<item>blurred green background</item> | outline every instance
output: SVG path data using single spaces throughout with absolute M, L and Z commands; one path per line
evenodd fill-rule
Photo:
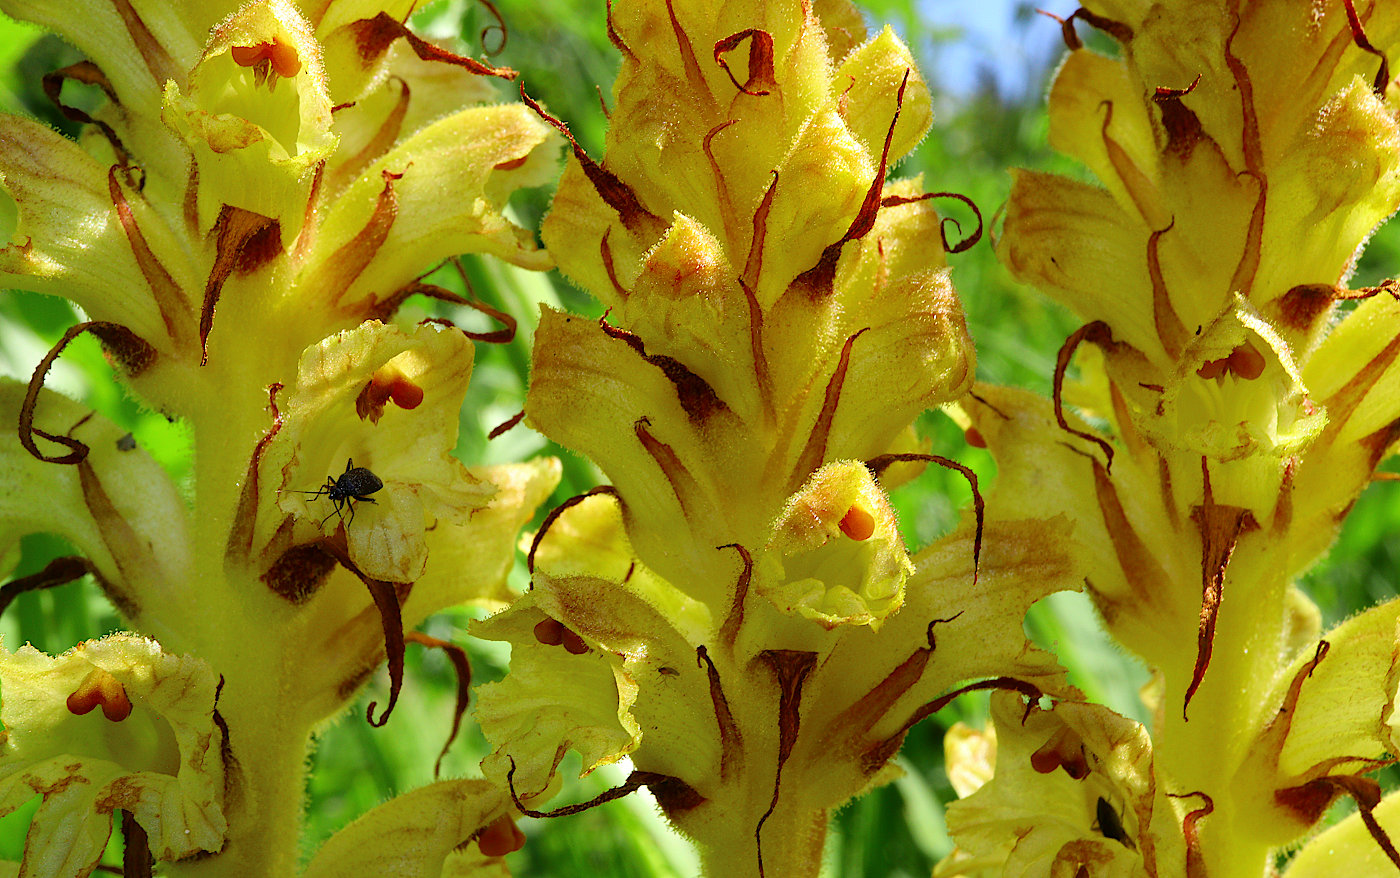
M 1015 0 L 987 5 L 1006 19 L 988 30 L 940 19 L 936 6 L 902 0 L 866 2 L 871 29 L 890 23 L 913 48 L 934 90 L 935 128 L 918 150 L 894 171 L 900 176 L 923 173 L 928 190 L 954 190 L 970 196 L 990 220 L 1007 196 L 1009 167 L 1024 166 L 1083 176 L 1083 170 L 1048 150 L 1042 98 L 1058 53 L 1058 25 Z M 445 657 L 410 646 L 406 687 L 390 724 L 375 730 L 363 721 L 364 701 L 385 697 L 383 675 L 368 688 L 359 706 L 322 733 L 308 792 L 306 855 L 335 830 L 387 797 L 431 780 L 433 762 L 450 726 L 456 684 Z M 848 805 L 836 816 L 828 848 L 828 873 L 843 876 L 925 876 L 949 848 L 940 806 L 954 797 L 943 772 L 942 732 L 957 720 L 981 724 L 986 699 L 968 695 L 911 731 L 900 759 L 906 777 Z M 475 294 L 521 318 L 523 332 L 510 346 L 479 345 L 472 387 L 462 414 L 459 454 L 466 463 L 518 460 L 544 452 L 562 457 L 566 475 L 553 503 L 599 483 L 593 466 L 520 427 L 489 443 L 485 434 L 523 407 L 530 325 L 541 301 L 596 315 L 598 305 L 557 276 L 533 275 L 481 259 L 464 260 Z M 568 123 L 590 155 L 601 156 L 606 124 L 597 89 L 608 96 L 618 60 L 604 33 L 604 0 L 498 0 L 510 33 L 495 62 L 520 70 L 527 90 Z M 517 876 L 686 876 L 695 874 L 694 855 L 663 824 L 643 794 L 566 819 L 521 822 L 530 842 L 509 860 Z M 979 378 L 1048 392 L 1056 350 L 1077 323 L 1068 313 L 1010 279 L 983 242 L 950 260 L 979 354 Z M 1329 558 L 1304 579 L 1329 624 L 1392 595 L 1397 560 L 1387 536 L 1400 532 L 1396 485 L 1376 484 L 1363 495 Z M 1146 673 L 1104 638 L 1084 598 L 1060 594 L 1033 609 L 1025 625 L 1033 638 L 1058 653 L 1081 689 L 1122 712 L 1142 718 L 1135 694 Z M 68 348 L 47 385 L 81 399 L 132 431 L 178 478 L 189 471 L 189 452 L 181 426 L 143 409 L 115 383 L 96 343 L 85 335 Z M 0 622 L 7 647 L 27 642 L 54 654 L 119 627 L 117 616 L 89 582 L 21 596 Z M 41 94 L 41 75 L 79 59 L 74 50 L 52 36 L 0 18 L 0 105 L 74 132 Z M 0 373 L 22 380 L 68 326 L 80 319 L 66 303 L 20 291 L 0 293 Z M 894 497 L 912 550 L 952 528 L 971 495 L 959 476 L 934 467 Z M 472 0 L 450 0 L 419 14 L 414 25 L 432 39 L 476 55 L 492 19 Z M 477 684 L 501 678 L 509 658 L 503 646 L 466 637 L 467 611 L 441 614 L 425 625 L 427 633 L 467 646 Z M 939 453 L 962 459 L 989 485 L 996 470 L 988 454 L 964 445 L 960 431 L 940 413 L 927 413 L 917 424 Z M 1393 226 L 1376 234 L 1359 268 L 1356 286 L 1391 275 L 1400 261 L 1400 234 Z M 469 775 L 488 748 L 478 731 L 468 723 L 442 765 L 445 776 Z M 24 540 L 16 576 L 28 575 L 67 550 L 60 540 L 39 534 Z M 0 820 L 0 859 L 19 859 L 32 805 Z M 619 768 L 566 784 L 560 801 L 581 801 L 622 779 Z M 548 190 L 518 195 L 514 205 L 521 223 L 534 228 L 549 205 Z M 480 329 L 490 328 L 482 318 L 425 302 L 418 306 Z M 939 204 L 971 229 L 972 214 L 949 200 Z M 459 290 L 463 285 L 452 271 L 439 271 L 432 281 Z M 10 225 L 13 207 L 0 192 L 0 230 Z M 121 863 L 115 838 L 106 864 Z

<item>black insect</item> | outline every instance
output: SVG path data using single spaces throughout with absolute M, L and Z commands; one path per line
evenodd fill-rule
M 352 525 L 355 512 L 354 501 L 376 502 L 370 495 L 378 491 L 383 487 L 383 481 L 367 468 L 353 466 L 353 459 L 348 459 L 346 468 L 339 478 L 328 477 L 325 485 L 315 491 L 301 491 L 313 497 L 327 496 L 334 505 L 333 511 L 322 520 L 322 526 L 333 515 L 339 515 L 343 523 L 343 509 L 348 505 L 351 513 L 350 521 Z
M 1101 834 L 1106 838 L 1118 841 L 1128 847 L 1135 848 L 1132 841 L 1124 827 L 1122 820 L 1114 808 L 1106 799 L 1099 797 L 1096 806 L 1096 816 Z

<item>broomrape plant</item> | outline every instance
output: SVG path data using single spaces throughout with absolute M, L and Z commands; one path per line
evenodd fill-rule
M 128 873 L 292 875 L 311 740 L 387 658 L 391 697 L 365 719 L 383 726 L 402 684 L 404 641 L 461 650 L 411 630 L 435 610 L 465 602 L 503 610 L 472 625 L 471 634 L 511 646 L 509 674 L 480 689 L 475 718 L 492 746 L 479 778 L 441 781 L 390 800 L 329 839 L 305 874 L 505 875 L 520 816 L 564 817 L 646 787 L 712 876 L 816 876 L 832 810 L 899 775 L 894 759 L 910 729 L 967 690 L 991 690 L 991 726 L 947 735 L 953 849 L 936 876 L 1268 876 L 1290 846 L 1289 878 L 1400 869 L 1400 811 L 1369 774 L 1395 761 L 1399 602 L 1385 602 L 1322 634 L 1318 609 L 1294 583 L 1321 555 L 1400 434 L 1400 286 L 1347 287 L 1362 242 L 1400 203 L 1400 92 L 1386 62 L 1400 42 L 1400 7 L 1377 0 L 1093 1 L 1060 22 L 1069 51 L 1050 93 L 1050 143 L 1090 169 L 1097 183 L 1018 170 L 994 246 L 1005 266 L 1085 319 L 1060 350 L 1050 397 L 974 382 L 974 351 L 947 263 L 983 231 L 951 240 L 934 200 L 960 199 L 951 180 L 886 179 L 932 124 L 931 95 L 906 45 L 888 28 L 872 33 L 846 0 L 615 0 L 605 27 L 621 58 L 603 156 L 589 156 L 562 120 L 530 97 L 502 104 L 488 83 L 514 74 L 426 42 L 404 24 L 415 3 L 0 2 L 0 10 L 63 32 L 89 59 L 51 74 L 45 88 L 85 133 L 78 144 L 31 120 L 0 116 L 0 183 L 16 207 L 0 261 L 5 283 L 66 297 L 86 313 L 23 383 L 0 384 L 0 407 L 15 429 L 0 444 L 0 558 L 13 570 L 20 535 L 57 532 L 80 553 L 0 588 L 0 609 L 18 593 L 91 575 L 131 628 L 50 658 L 29 646 L 0 652 L 0 810 L 41 798 L 16 875 L 88 875 L 120 814 Z M 545 306 L 534 334 L 526 423 L 598 464 L 608 483 L 561 502 L 526 540 L 529 590 L 505 588 L 519 533 L 559 480 L 556 460 L 469 469 L 450 456 L 473 354 L 467 333 L 396 316 L 411 293 L 472 304 L 420 278 L 460 251 L 561 272 L 607 308 L 596 320 Z M 1028 608 L 1052 591 L 1086 590 L 1111 637 L 1150 667 L 1150 729 L 1088 699 L 1021 627 Z M 103 417 L 42 387 L 63 346 L 83 331 L 98 336 L 128 390 L 189 429 L 196 463 L 188 495 Z M 952 533 L 911 554 L 887 494 L 931 463 L 969 478 L 975 503 Z M 915 417 L 940 406 L 998 463 L 992 491 L 913 430 Z M 562 143 L 572 147 L 537 245 L 502 213 L 512 190 L 549 181 Z M 569 749 L 587 771 L 626 760 L 627 781 L 587 803 L 554 803 Z M 92 113 L 63 102 L 65 81 L 106 95 Z M 1337 797 L 1356 800 L 1356 814 L 1314 834 Z M 1113 57 L 1083 47 L 1076 21 L 1116 43 Z

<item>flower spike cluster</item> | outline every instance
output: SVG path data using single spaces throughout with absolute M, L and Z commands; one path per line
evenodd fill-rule
M 472 362 L 472 342 L 454 327 L 395 325 L 394 312 L 434 264 L 462 252 L 488 253 L 527 268 L 547 269 L 551 260 L 501 212 L 515 188 L 544 183 L 554 171 L 559 138 L 526 107 L 494 101 L 488 81 L 514 75 L 423 41 L 404 25 L 416 3 L 354 0 L 163 3 L 122 0 L 4 0 L 0 10 L 65 33 L 87 58 L 46 78 L 45 90 L 84 133 L 77 143 L 30 119 L 0 116 L 0 186 L 16 207 L 0 255 L 2 283 L 66 297 L 89 315 L 38 367 L 29 386 L 0 385 L 0 418 L 15 427 L 0 442 L 0 558 L 27 532 L 61 533 L 81 554 L 7 586 L 1 599 L 92 573 L 132 629 L 50 659 L 27 648 L 0 654 L 4 734 L 0 757 L 0 810 L 43 792 L 20 874 L 86 874 L 97 862 L 118 809 L 130 847 L 142 838 L 170 876 L 197 867 L 204 874 L 285 875 L 296 869 L 306 758 L 313 730 L 339 713 L 388 653 L 392 688 L 374 723 L 386 720 L 402 681 L 404 634 L 436 610 L 469 601 L 501 606 L 518 530 L 559 479 L 555 461 L 469 469 L 451 457 Z M 463 781 L 381 809 L 317 862 L 334 874 L 439 865 L 450 851 L 509 810 L 503 792 Z M 41 387 L 62 346 L 84 330 L 100 338 L 126 384 L 148 405 L 189 425 L 194 455 L 192 497 L 183 500 L 167 474 L 107 421 Z M 307 492 L 342 474 L 351 459 L 382 485 L 347 516 Z M 411 825 L 431 808 L 455 808 L 431 851 L 415 848 Z M 74 88 L 97 90 L 107 99 L 91 113 L 70 106 Z
M 1153 734 L 1126 727 L 1103 707 L 1062 704 L 1055 711 L 1089 770 L 1072 784 L 1026 755 L 1063 738 L 1046 719 L 1019 723 L 1003 709 L 996 718 L 996 771 L 990 782 L 950 809 L 949 825 L 961 847 L 942 874 L 1032 874 L 1257 876 L 1271 869 L 1273 850 L 1302 838 L 1339 794 L 1356 799 L 1366 826 L 1331 860 L 1335 875 L 1382 854 L 1400 866 L 1389 838 L 1373 817 L 1380 789 L 1365 773 L 1393 759 L 1397 602 L 1386 603 L 1322 635 L 1317 608 L 1292 583 L 1323 551 L 1399 435 L 1400 304 L 1391 286 L 1353 291 L 1345 286 L 1365 236 L 1400 205 L 1400 92 L 1385 61 L 1400 48 L 1400 17 L 1394 4 L 1354 0 L 1312 5 L 1264 0 L 1174 4 L 1096 0 L 1063 23 L 1070 50 L 1050 94 L 1051 143 L 1089 166 L 1100 185 L 1029 171 L 1017 172 L 997 253 L 1014 274 L 1070 307 L 1086 321 L 1060 351 L 1053 401 L 1005 388 L 979 387 L 965 405 L 970 424 L 998 458 L 1000 486 L 1033 515 L 1069 515 L 1090 559 L 1088 589 L 1111 635 L 1152 667 Z M 1077 17 L 1120 43 L 1116 60 L 1085 49 L 1072 28 Z M 1028 836 L 1014 828 L 1054 816 L 1065 831 Z M 986 754 L 970 746 L 949 761 L 987 762 Z M 1072 359 L 1085 377 L 1077 385 L 1064 382 Z M 1058 809 L 1066 794 L 1076 802 L 1070 821 Z
M 622 55 L 604 161 L 575 148 L 542 233 L 560 268 L 610 309 L 597 321 L 545 309 L 536 336 L 527 414 L 536 429 L 595 460 L 611 482 L 550 515 L 532 550 L 533 590 L 472 633 L 512 643 L 512 669 L 503 682 L 483 688 L 476 716 L 496 750 L 482 766 L 527 803 L 547 792 L 564 752 L 577 749 L 587 770 L 628 757 L 637 770 L 622 791 L 647 784 L 674 825 L 700 845 L 707 875 L 815 875 L 830 809 L 895 776 L 891 761 L 908 729 L 963 680 L 1001 676 L 1032 695 L 1064 684 L 1058 665 L 1026 642 L 1020 620 L 1036 598 L 1079 582 L 1078 560 L 1066 553 L 1068 520 L 994 522 L 978 561 L 973 521 L 911 559 L 900 536 L 885 487 L 919 471 L 899 459 L 879 479 L 868 464 L 894 451 L 923 457 L 909 424 L 921 411 L 959 398 L 970 386 L 974 356 L 945 260 L 939 217 L 918 179 L 886 182 L 887 169 L 920 141 L 931 121 L 929 94 L 905 46 L 889 30 L 867 37 L 856 10 L 844 3 L 723 4 L 709 0 L 628 0 L 610 7 L 609 36 Z

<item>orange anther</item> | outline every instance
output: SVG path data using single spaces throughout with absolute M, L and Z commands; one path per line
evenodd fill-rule
M 848 510 L 839 525 L 841 532 L 850 538 L 857 541 L 864 541 L 873 535 L 875 528 L 875 518 L 869 511 L 858 505 L 853 505 Z
M 286 77 L 294 76 L 301 70 L 301 62 L 296 49 L 276 37 L 270 42 L 260 42 L 251 46 L 232 46 L 229 52 L 234 62 L 240 66 L 253 68 L 264 67 L 260 73 L 264 78 L 269 70 L 279 76 Z
M 1199 367 L 1196 374 L 1203 379 L 1217 379 L 1223 376 L 1227 370 L 1228 362 L 1228 358 L 1221 358 L 1223 359 L 1207 361 Z
M 588 652 L 589 648 L 584 640 L 577 634 L 571 630 L 565 628 L 563 633 L 562 644 L 569 653 L 575 655 L 581 655 Z
M 969 446 L 979 448 L 987 448 L 987 443 L 984 436 L 974 427 L 969 427 L 965 432 L 965 440 Z

